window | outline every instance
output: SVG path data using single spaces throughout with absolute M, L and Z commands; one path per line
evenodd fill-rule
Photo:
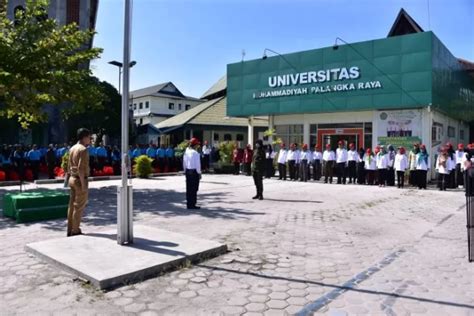
M 168 105 L 169 110 L 174 110 L 174 103 L 169 103 L 169 107 Z
M 281 138 L 284 143 L 288 145 L 288 144 L 293 143 L 301 144 L 303 141 L 303 126 L 302 124 L 298 124 L 296 125 L 276 125 L 275 128 L 276 132 L 276 136 L 277 138 Z
M 137 105 L 135 104 L 133 104 L 133 109 L 136 110 L 137 110 Z
M 309 145 L 312 149 L 318 142 L 317 137 L 317 133 L 318 125 L 316 124 L 310 124 L 310 143 Z
M 214 133 L 213 138 L 214 141 L 219 141 L 219 134 L 218 133 Z
M 239 141 L 243 141 L 244 139 L 244 135 L 242 134 L 237 134 L 236 136 L 236 140 Z
M 140 123 L 138 124 L 142 125 L 143 123 L 143 118 L 140 118 Z
M 455 128 L 451 126 L 448 126 L 448 130 L 447 131 L 448 137 L 453 138 L 455 137 L 456 131 L 455 133 Z
M 464 132 L 465 131 L 461 129 L 460 132 L 460 136 L 458 137 L 462 140 L 464 140 L 464 135 L 465 137 Z
M 145 104 L 145 108 L 147 108 L 148 110 L 149 106 L 149 101 L 146 101 Z
M 181 111 L 182 109 L 182 105 L 180 104 L 178 104 L 178 110 Z
M 224 134 L 224 141 L 231 141 L 232 139 L 232 135 L 230 134 Z
M 143 104 L 141 101 L 139 104 L 139 108 L 140 110 L 143 109 Z
M 189 110 L 191 107 L 191 105 L 187 104 L 185 106 L 185 110 Z

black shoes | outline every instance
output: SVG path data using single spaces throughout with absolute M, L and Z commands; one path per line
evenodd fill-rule
M 259 196 L 257 195 L 251 198 L 254 199 L 254 200 L 259 198 Z
M 187 209 L 192 209 L 197 210 L 202 208 L 198 206 L 190 206 L 192 207 L 188 206 Z
M 258 198 L 259 200 L 263 200 L 264 199 L 263 196 L 259 196 Z

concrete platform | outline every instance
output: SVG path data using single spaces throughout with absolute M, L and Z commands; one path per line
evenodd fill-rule
M 227 246 L 216 242 L 192 237 L 146 226 L 136 225 L 134 229 L 134 244 L 129 246 L 119 246 L 116 241 L 116 230 L 71 237 L 67 237 L 28 244 L 25 247 L 26 251 L 30 252 L 48 262 L 91 282 L 95 286 L 101 289 L 110 289 L 141 281 L 147 278 L 159 275 L 167 271 L 174 270 L 184 265 L 188 262 L 195 263 L 227 252 Z

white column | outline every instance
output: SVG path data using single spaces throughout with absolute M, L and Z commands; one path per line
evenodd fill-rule
M 269 124 L 268 128 L 271 130 L 273 130 L 275 128 L 274 123 L 274 117 L 275 116 L 271 115 L 269 117 Z M 271 145 L 273 143 L 274 139 L 273 135 L 268 137 L 268 141 Z
M 252 116 L 251 115 L 248 119 L 248 144 L 251 144 L 253 148 L 254 144 L 254 117 Z
M 308 145 L 309 147 L 310 139 L 310 123 L 305 121 L 303 127 L 303 143 Z

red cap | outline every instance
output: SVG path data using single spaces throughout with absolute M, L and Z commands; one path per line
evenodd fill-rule
M 349 146 L 349 148 L 354 148 L 354 146 L 355 148 L 354 143 L 350 143 Z
M 318 150 L 320 149 L 320 145 L 318 144 L 317 144 L 313 147 Z
M 285 148 L 286 147 L 285 143 L 283 143 L 279 146 L 281 146 L 281 148 Z
M 463 150 L 464 148 L 464 146 L 461 142 L 460 145 L 459 143 L 457 147 L 458 149 L 459 150 Z
M 305 144 L 301 147 L 304 149 L 308 149 L 308 145 L 306 144 Z
M 426 148 L 425 144 L 421 144 L 420 147 L 422 149 L 426 149 Z
M 200 144 L 200 140 L 199 142 L 198 138 L 193 138 L 195 137 L 191 138 L 190 143 L 192 146 L 197 145 L 199 145 Z
M 338 145 L 343 145 L 343 141 L 341 140 L 339 140 L 338 143 Z
M 330 149 L 331 147 L 331 145 L 330 144 L 326 144 L 326 149 Z
M 405 154 L 405 152 L 406 152 L 404 147 L 400 147 L 399 149 L 401 154 Z
M 205 142 L 204 140 L 204 144 L 207 145 L 208 143 L 207 139 Z
M 367 154 L 371 154 L 372 150 L 371 152 L 371 148 L 367 148 L 366 152 Z

